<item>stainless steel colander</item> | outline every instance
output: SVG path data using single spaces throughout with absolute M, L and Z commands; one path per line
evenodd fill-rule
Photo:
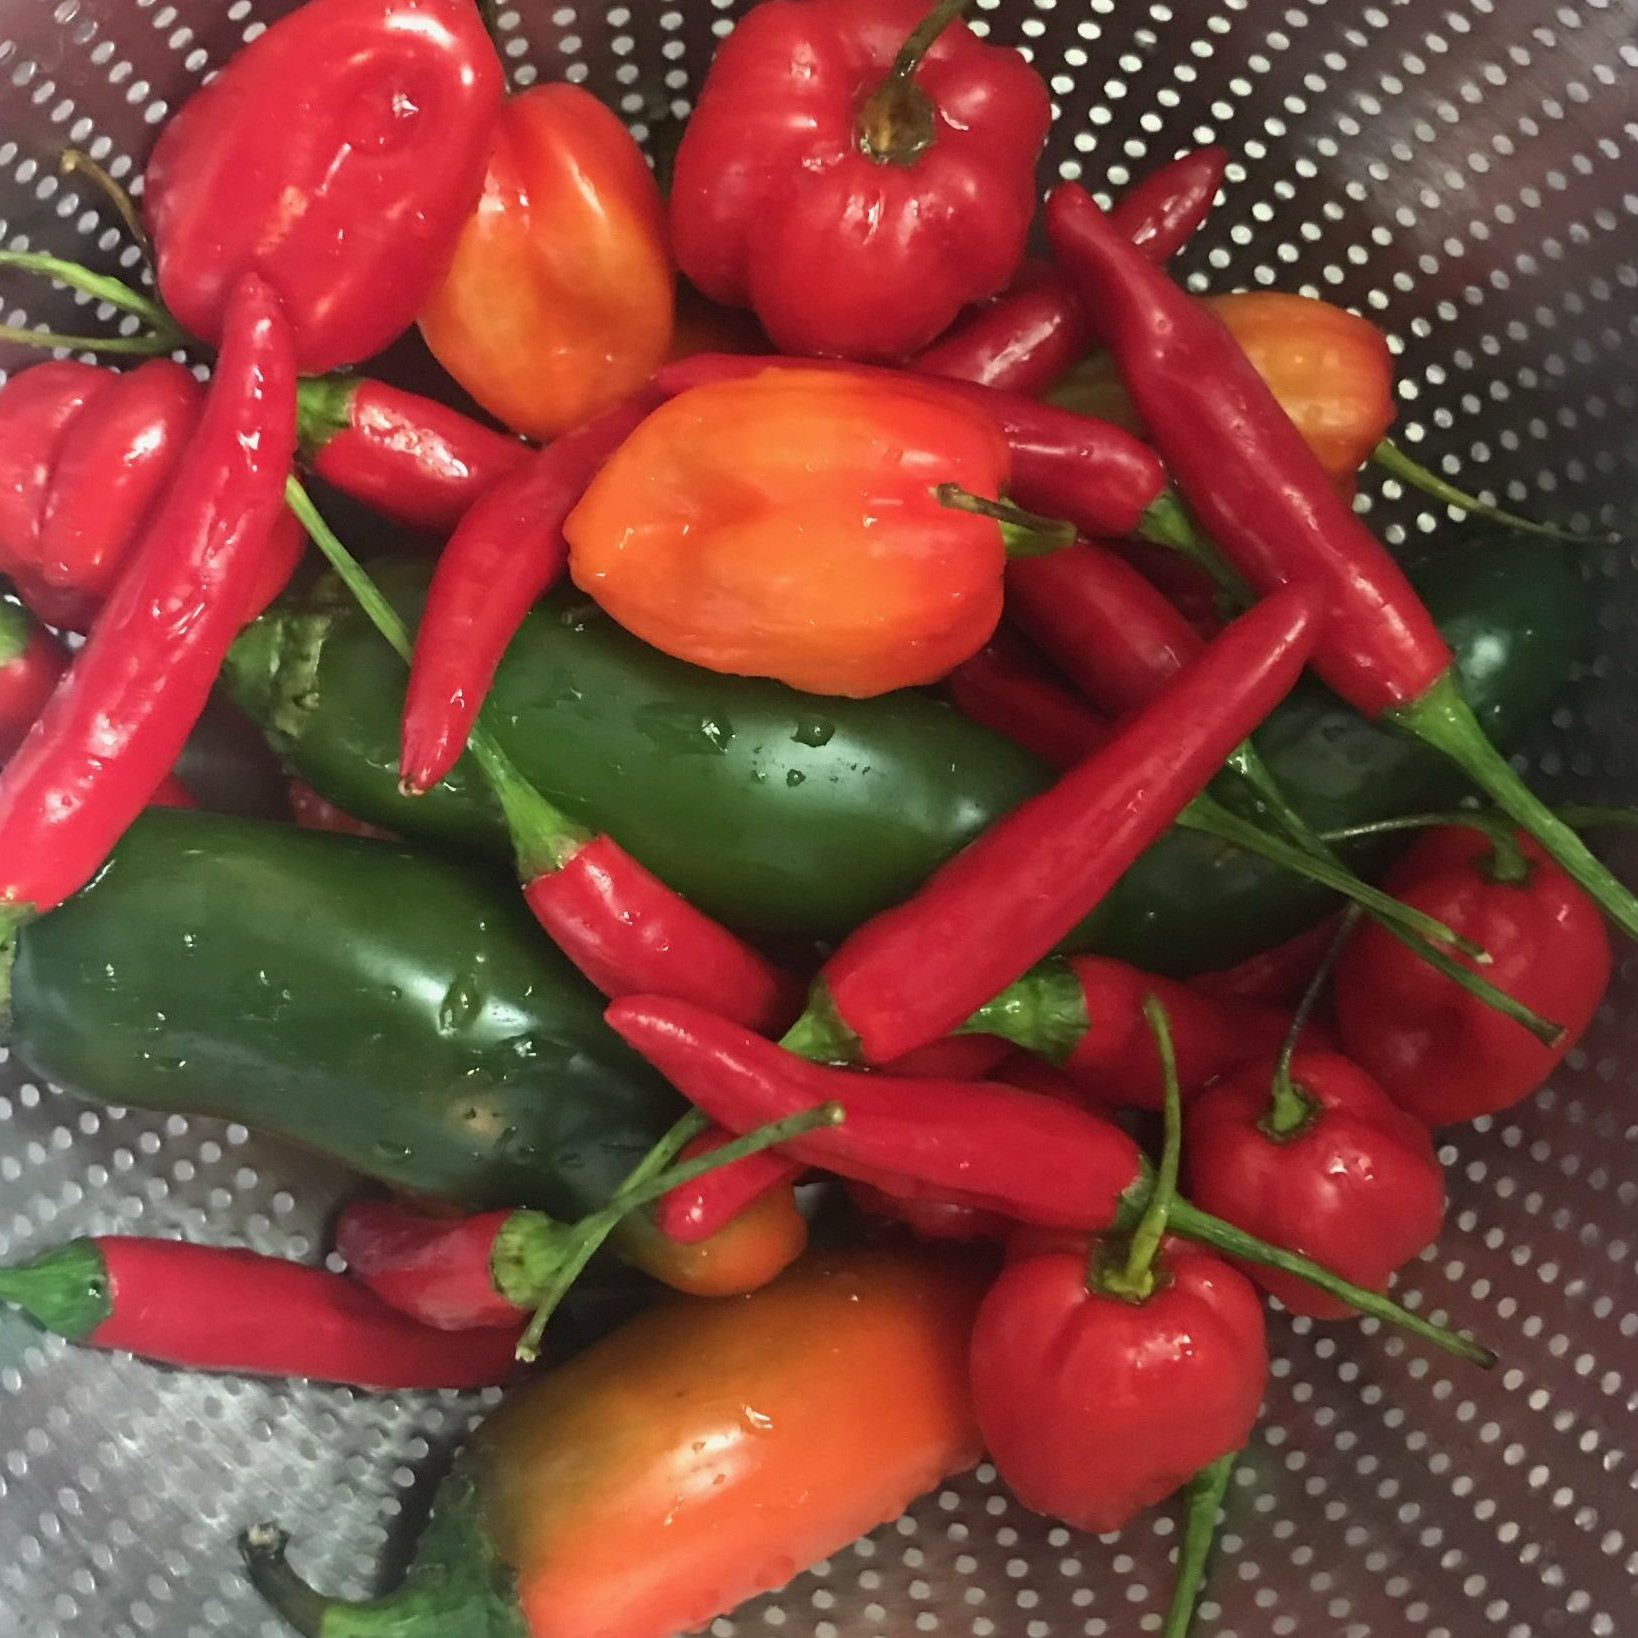
M 1186 263 L 1200 285 L 1305 290 L 1365 311 L 1389 329 L 1400 352 L 1401 440 L 1426 463 L 1538 515 L 1638 532 L 1638 0 L 979 0 L 978 25 L 1021 45 L 1049 77 L 1058 114 L 1044 173 L 1114 187 L 1185 146 L 1216 140 L 1236 155 L 1225 198 Z M 1638 1638 L 1638 956 L 1627 950 L 1611 1000 L 1549 1090 L 1445 1144 L 1453 1204 L 1444 1240 L 1402 1284 L 1408 1302 L 1483 1334 L 1504 1356 L 1489 1378 L 1376 1329 L 1275 1322 L 1277 1356 L 1263 1428 L 1239 1473 L 1199 1630 L 1216 1638 Z M 357 1596 L 405 1549 L 445 1460 L 485 1401 L 451 1395 L 372 1398 L 335 1390 L 193 1377 L 65 1348 L 0 1312 L 0 1638 L 183 1638 L 280 1632 L 239 1578 L 232 1539 L 247 1522 L 278 1515 L 298 1530 L 297 1566 L 328 1589 Z M 1169 1514 L 1147 1517 L 1117 1538 L 1088 1540 L 1021 1512 L 987 1467 L 711 1631 L 810 1638 L 1121 1638 L 1159 1628 L 1176 1534 Z M 137 258 L 103 202 L 55 164 L 70 143 L 132 178 L 167 113 L 292 0 L 0 0 L 0 238 L 130 270 Z M 0 1062 L 0 1258 L 18 1258 L 77 1232 L 133 1228 L 317 1257 L 343 1174 L 232 1125 L 92 1109 Z M 513 81 L 583 80 L 635 123 L 686 103 L 740 0 L 518 0 L 499 18 Z M 1529 761 L 1549 794 L 1593 800 L 1638 800 L 1638 561 L 1624 548 L 1578 552 L 1601 601 L 1595 647 Z M 5 278 L 3 318 L 73 329 L 117 316 Z M 1393 542 L 1414 542 L 1448 520 L 1387 482 L 1372 494 L 1372 518 Z

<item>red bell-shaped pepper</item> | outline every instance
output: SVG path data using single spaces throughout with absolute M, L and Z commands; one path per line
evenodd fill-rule
M 718 49 L 678 151 L 671 200 L 672 237 L 681 270 L 712 299 L 753 309 L 782 351 L 884 360 L 903 359 L 939 337 L 967 304 L 1001 290 L 1018 270 L 1035 204 L 1035 167 L 1051 118 L 1046 85 L 1017 52 L 983 42 L 955 17 L 961 4 L 945 0 L 923 23 L 929 0 L 763 0 Z
M 298 367 L 317 374 L 374 355 L 411 325 L 447 269 L 458 235 L 479 195 L 503 92 L 501 67 L 472 0 L 309 0 L 244 49 L 167 123 L 147 167 L 143 204 L 156 252 L 160 293 L 172 314 L 195 335 L 216 344 L 230 295 L 242 274 L 257 272 L 280 298 L 295 335 Z

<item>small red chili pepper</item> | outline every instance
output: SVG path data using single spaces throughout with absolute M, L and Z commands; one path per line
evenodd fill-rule
M 914 359 L 913 367 L 926 373 L 974 382 L 1034 397 L 1047 392 L 1084 358 L 1094 339 L 1072 282 L 1059 270 L 1048 265 L 1031 268 L 1013 290 L 979 309 Z M 1158 264 L 1166 262 L 1189 239 L 1207 214 L 1221 185 L 1228 155 L 1220 146 L 1185 153 L 1132 186 L 1117 199 L 1110 213 L 1113 224 L 1147 257 Z
M 302 381 L 298 396 L 298 431 L 302 460 L 316 475 L 387 517 L 413 527 L 449 533 L 482 495 L 531 459 L 534 452 L 523 441 L 498 432 L 434 400 L 371 379 L 348 376 L 322 376 Z
M 402 777 L 410 790 L 425 791 L 445 777 L 461 755 L 501 658 L 525 612 L 560 578 L 569 558 L 562 526 L 599 469 L 660 400 L 646 391 L 556 441 L 476 499 L 439 557 L 418 633 L 404 711 Z
M 677 152 L 671 196 L 671 228 L 681 270 L 712 299 L 752 309 L 783 352 L 897 360 L 930 343 L 968 303 L 1002 289 L 1018 270 L 1035 204 L 1035 168 L 1051 118 L 1046 85 L 1015 51 L 984 43 L 958 18 L 964 0 L 942 0 L 927 17 L 926 0 L 767 0 L 751 9 L 716 52 Z
M 982 650 L 954 669 L 945 679 L 944 692 L 961 713 L 1014 741 L 1058 768 L 1071 767 L 1107 741 L 1111 731 L 1108 723 L 1048 673 L 1018 638 L 1001 629 Z
M 1361 928 L 1345 949 L 1338 965 L 1335 993 L 1337 1022 L 1344 1049 L 1378 1081 L 1395 1103 L 1430 1125 L 1444 1125 L 1507 1109 L 1540 1087 L 1592 1019 L 1608 987 L 1612 963 L 1608 937 L 1595 903 L 1529 838 L 1453 825 L 1427 831 L 1394 866 L 1385 884 L 1480 941 L 1494 960 L 1485 972 L 1497 985 L 1563 1027 L 1564 1037 L 1553 1047 L 1476 1002 L 1448 979 L 1425 972 L 1403 949 L 1371 927 Z
M 217 371 L 200 423 L 163 504 L 157 509 L 92 634 L 28 738 L 0 775 L 0 913 L 12 923 L 55 906 L 89 879 L 172 766 L 207 699 L 225 654 L 244 621 L 258 577 L 266 572 L 294 448 L 295 376 L 289 329 L 268 286 L 250 276 L 230 303 Z
M 393 833 L 350 815 L 334 805 L 303 781 L 293 778 L 288 781 L 287 790 L 293 818 L 296 824 L 304 828 L 390 841 L 400 840 Z
M 1278 1006 L 1297 1001 L 1335 939 L 1339 918 L 1334 916 L 1280 944 L 1252 956 L 1231 968 L 1190 978 L 1190 987 L 1204 994 L 1224 999 Z
M 418 1323 L 341 1274 L 244 1250 L 138 1237 L 115 1236 L 75 1240 L 20 1267 L 0 1270 L 0 1302 L 14 1303 L 46 1329 L 88 1347 L 126 1350 L 146 1359 L 191 1370 L 318 1380 L 383 1391 L 476 1388 L 504 1382 L 514 1372 L 517 1327 L 457 1335 Z
M 168 121 L 144 175 L 143 208 L 155 247 L 159 290 L 166 306 L 191 333 L 220 343 L 232 294 L 241 275 L 256 273 L 277 293 L 292 327 L 300 371 L 316 374 L 373 356 L 408 328 L 442 277 L 462 226 L 478 199 L 504 89 L 499 62 L 471 0 L 309 0 L 265 30 Z
M 937 1244 L 953 1242 L 1004 1241 L 1010 1229 L 1008 1221 L 1001 1215 L 968 1205 L 927 1199 L 905 1199 L 887 1193 L 868 1184 L 856 1181 L 846 1184 L 846 1192 L 853 1204 L 870 1217 L 907 1227 L 917 1240 Z
M 1631 937 L 1638 937 L 1638 899 L 1531 790 L 1488 740 L 1462 693 L 1448 646 L 1397 563 L 1338 494 L 1306 442 L 1222 321 L 1131 249 L 1084 190 L 1070 183 L 1053 192 L 1046 217 L 1055 254 L 1076 280 L 1152 436 L 1207 532 L 1240 573 L 1262 592 L 1287 583 L 1310 584 L 1326 606 L 1325 636 L 1315 655 L 1315 669 L 1341 696 L 1371 718 L 1381 717 L 1448 756 L 1548 851 Z

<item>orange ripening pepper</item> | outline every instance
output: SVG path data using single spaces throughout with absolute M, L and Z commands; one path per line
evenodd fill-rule
M 1351 479 L 1380 443 L 1395 417 L 1393 357 L 1383 333 L 1367 319 L 1320 299 L 1279 292 L 1245 292 L 1210 297 L 1207 303 L 1225 323 L 1313 451 L 1327 474 L 1339 482 Z M 1078 366 L 1047 396 L 1059 405 L 1140 431 L 1140 422 L 1110 355 L 1098 352 Z
M 993 499 L 1009 478 L 1009 450 L 1000 429 L 987 417 L 928 384 L 838 370 L 787 368 L 691 388 L 656 410 L 605 465 L 565 524 L 572 576 L 615 620 L 655 648 L 717 672 L 773 677 L 808 692 L 864 697 L 940 678 L 986 643 L 1000 617 L 1006 552 L 998 523 L 941 505 L 935 491 L 945 482 Z
M 532 88 L 508 100 L 502 112 L 481 199 L 462 231 L 448 274 L 421 314 L 420 327 L 432 353 L 469 394 L 512 429 L 533 438 L 550 438 L 581 423 L 633 393 L 667 356 L 672 331 L 674 278 L 659 187 L 626 126 L 591 94 L 570 83 L 553 83 Z

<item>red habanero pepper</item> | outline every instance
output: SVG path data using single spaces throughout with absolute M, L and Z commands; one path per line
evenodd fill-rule
M 1109 724 L 1054 678 L 1018 638 L 1002 629 L 977 653 L 950 672 L 944 682 L 944 692 L 962 714 L 1025 747 L 1056 767 L 1067 769 L 1109 739 Z
M 371 379 L 337 375 L 304 379 L 298 391 L 298 431 L 302 461 L 316 475 L 396 522 L 448 534 L 484 494 L 532 458 L 533 450 L 520 440 L 495 431 L 437 401 Z
M 1273 947 L 1252 956 L 1228 969 L 1194 976 L 1188 982 L 1193 990 L 1222 999 L 1278 1006 L 1296 1003 L 1337 936 L 1339 917 L 1333 916 Z
M 1049 264 L 1030 271 L 1033 275 L 955 325 L 949 333 L 916 356 L 913 367 L 926 373 L 974 382 L 1034 397 L 1047 392 L 1083 359 L 1094 338 L 1071 280 Z M 1116 228 L 1153 262 L 1164 263 L 1191 237 L 1209 210 L 1221 185 L 1228 155 L 1220 146 L 1186 152 L 1121 193 L 1109 213 Z
M 218 366 L 197 433 L 92 633 L 26 741 L 0 777 L 0 915 L 12 923 L 55 906 L 86 882 L 174 764 L 208 697 L 226 651 L 246 619 L 252 592 L 270 559 L 294 446 L 295 376 L 289 329 L 268 286 L 248 276 L 230 302 Z
M 1241 574 L 1262 592 L 1287 583 L 1309 583 L 1324 602 L 1325 630 L 1314 668 L 1343 698 L 1370 718 L 1380 717 L 1449 757 L 1580 884 L 1630 936 L 1638 937 L 1638 900 L 1533 792 L 1485 736 L 1453 672 L 1451 651 L 1397 563 L 1338 494 L 1306 442 L 1222 321 L 1129 247 L 1083 189 L 1069 183 L 1050 198 L 1046 218 L 1055 253 L 1078 283 L 1152 436 L 1207 533 Z
M 1532 840 L 1455 825 L 1427 831 L 1391 869 L 1386 884 L 1409 902 L 1431 910 L 1483 943 L 1494 959 L 1486 972 L 1499 986 L 1564 1027 L 1558 1046 L 1547 1046 L 1523 1028 L 1485 1008 L 1445 978 L 1427 973 L 1372 927 L 1359 928 L 1339 959 L 1335 991 L 1337 1022 L 1344 1049 L 1371 1074 L 1399 1106 L 1432 1126 L 1464 1121 L 1511 1107 L 1540 1087 L 1593 1018 L 1611 977 L 1611 950 L 1597 907 Z
M 670 203 L 673 239 L 680 268 L 708 297 L 754 310 L 776 345 L 784 352 L 898 361 L 928 344 L 971 302 L 1003 289 L 1020 266 L 1035 205 L 1035 168 L 1051 119 L 1046 85 L 1017 52 L 983 42 L 957 17 L 963 0 L 942 0 L 929 17 L 925 0 L 762 0 L 718 48 L 677 151 Z
M 167 308 L 192 334 L 219 344 L 232 292 L 242 274 L 257 273 L 277 293 L 292 327 L 298 367 L 308 375 L 371 357 L 410 326 L 445 272 L 461 228 L 478 198 L 504 88 L 500 64 L 471 0 L 306 0 L 239 53 L 167 122 L 146 169 L 143 208 L 155 247 L 159 290 Z
M 114 374 L 83 362 L 52 360 L 10 374 L 0 392 L 0 571 L 13 576 L 20 566 L 30 570 L 38 560 L 38 532 L 56 452 L 62 436 L 83 410 L 113 384 Z
M 445 777 L 461 755 L 499 663 L 524 614 L 561 577 L 570 553 L 562 526 L 600 468 L 660 400 L 645 391 L 547 446 L 473 502 L 440 555 L 418 632 L 404 710 L 401 774 L 410 790 L 425 791 Z
M 251 1251 L 131 1236 L 78 1239 L 17 1268 L 0 1269 L 0 1301 L 16 1304 L 47 1330 L 90 1347 L 126 1350 L 145 1359 L 186 1369 L 309 1379 L 383 1391 L 481 1387 L 503 1382 L 514 1373 L 516 1328 L 458 1336 L 414 1321 L 343 1275 Z

